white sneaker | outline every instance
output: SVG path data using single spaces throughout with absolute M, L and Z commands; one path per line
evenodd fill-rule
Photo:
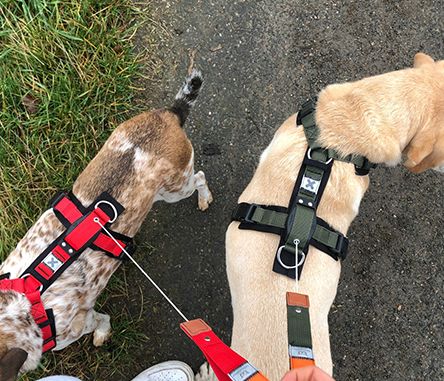
M 180 361 L 166 361 L 153 366 L 144 371 L 134 378 L 132 381 L 194 381 L 194 374 L 191 368 L 186 364 Z

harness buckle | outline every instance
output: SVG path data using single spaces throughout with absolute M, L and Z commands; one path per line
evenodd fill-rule
M 53 196 L 49 202 L 49 206 L 50 208 L 54 208 L 64 197 L 67 197 L 67 192 L 62 190 L 60 191 L 59 191 Z
M 244 222 L 251 223 L 251 224 L 255 224 L 256 222 L 252 220 L 253 215 L 256 210 L 256 208 L 260 205 L 252 203 L 249 207 L 246 214 L 244 218 Z
M 370 170 L 376 168 L 377 166 L 377 164 L 371 162 L 365 157 L 364 156 L 362 166 L 359 167 L 355 165 L 355 174 L 359 176 L 364 176 L 369 174 Z

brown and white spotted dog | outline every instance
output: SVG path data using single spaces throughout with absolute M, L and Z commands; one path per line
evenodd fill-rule
M 193 148 L 182 127 L 197 96 L 202 83 L 202 77 L 198 71 L 193 71 L 180 90 L 172 107 L 143 113 L 121 124 L 111 135 L 97 155 L 80 175 L 73 185 L 73 194 L 86 206 L 90 205 L 102 192 L 106 191 L 126 208 L 113 225 L 113 230 L 131 237 L 135 235 L 155 201 L 175 202 L 188 197 L 197 189 L 199 209 L 205 210 L 213 200 L 203 172 L 194 173 Z M 111 335 L 110 316 L 94 311 L 95 301 L 121 262 L 91 249 L 86 249 L 80 256 L 55 282 L 42 296 L 45 308 L 54 310 L 57 333 L 57 350 L 61 350 L 84 335 L 93 332 L 93 344 L 100 347 Z M 41 333 L 30 313 L 30 304 L 25 296 L 14 291 L 0 291 L 0 360 L 0 379 L 14 379 L 19 369 L 23 372 L 36 368 L 42 355 L 42 340 Z M 0 274 L 10 273 L 11 278 L 18 278 L 40 253 L 65 230 L 51 208 L 42 215 L 0 267 Z

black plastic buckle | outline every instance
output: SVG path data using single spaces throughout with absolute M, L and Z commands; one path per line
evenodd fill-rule
M 302 121 L 306 116 L 315 111 L 316 101 L 318 100 L 314 99 L 310 99 L 302 104 L 301 108 L 298 113 L 296 124 L 298 125 L 302 125 Z
M 244 218 L 244 222 L 255 224 L 256 222 L 251 219 L 256 209 L 259 205 L 254 203 L 250 205 Z
M 331 251 L 339 258 L 337 259 L 345 260 L 347 255 L 348 248 L 349 242 L 347 238 L 344 235 L 340 234 L 338 236 L 338 240 L 335 248 L 331 248 Z
M 58 191 L 51 199 L 49 202 L 49 206 L 50 208 L 54 208 L 63 198 L 67 197 L 67 192 L 65 191 Z
M 364 158 L 364 161 L 362 166 L 361 167 L 357 167 L 355 164 L 355 174 L 359 176 L 364 176 L 369 174 L 370 170 L 376 168 L 377 166 L 377 164 L 371 162 L 366 158 Z

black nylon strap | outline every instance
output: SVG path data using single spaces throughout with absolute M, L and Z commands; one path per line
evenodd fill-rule
M 246 230 L 252 230 L 280 235 L 284 234 L 285 230 L 284 226 L 279 228 L 251 220 L 251 217 L 255 211 L 259 208 L 266 210 L 287 214 L 287 208 L 279 206 L 252 204 L 246 203 L 240 203 L 233 212 L 231 220 L 240 222 L 239 229 Z M 348 246 L 348 239 L 343 235 L 337 231 L 321 218 L 317 217 L 316 221 L 317 227 L 322 227 L 337 235 L 338 239 L 336 247 L 328 246 L 317 240 L 314 236 L 310 242 L 311 245 L 324 252 L 335 260 L 344 260 L 346 257 Z

